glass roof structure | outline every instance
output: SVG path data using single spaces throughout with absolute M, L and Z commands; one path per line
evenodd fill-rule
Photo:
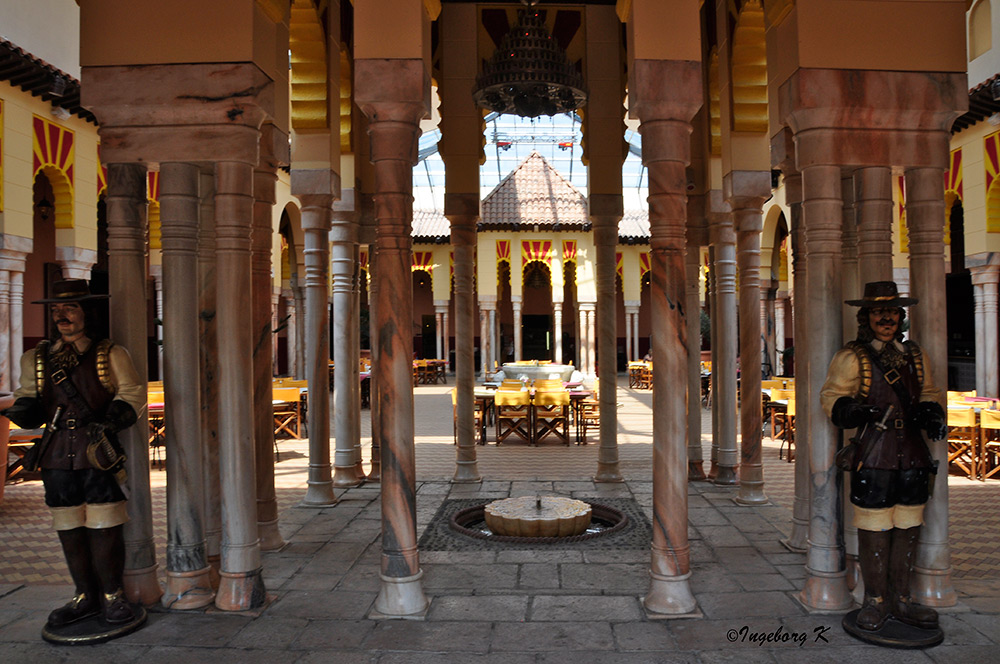
M 533 152 L 538 152 L 564 177 L 585 195 L 587 194 L 587 170 L 582 161 L 582 130 L 579 116 L 574 113 L 532 118 L 492 113 L 486 116 L 485 147 L 486 162 L 480 168 L 481 198 L 487 195 Z M 442 134 L 439 129 L 422 134 L 419 144 L 419 160 L 413 171 L 414 208 L 426 210 L 443 210 L 445 179 L 444 164 L 436 148 Z M 641 161 L 640 134 L 629 129 L 624 133 L 629 145 L 629 152 L 622 169 L 624 205 L 625 210 L 646 209 L 647 175 Z

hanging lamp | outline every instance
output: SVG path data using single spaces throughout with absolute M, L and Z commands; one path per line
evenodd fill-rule
M 519 10 L 517 23 L 505 36 L 477 79 L 473 97 L 479 106 L 495 112 L 533 118 L 542 115 L 553 115 L 573 111 L 586 103 L 587 93 L 582 76 L 569 61 L 566 54 L 551 37 L 534 5 L 538 0 L 524 0 L 526 8 Z

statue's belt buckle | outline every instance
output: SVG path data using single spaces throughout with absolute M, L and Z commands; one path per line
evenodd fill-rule
M 51 374 L 51 378 L 56 385 L 58 385 L 65 381 L 68 377 L 66 373 L 63 369 L 58 369 Z
M 905 420 L 900 418 L 896 418 L 898 419 L 893 420 L 894 426 L 895 429 L 900 430 L 905 428 Z
M 886 381 L 889 385 L 893 385 L 901 379 L 901 375 L 899 373 L 896 369 L 892 369 L 885 373 L 884 377 Z

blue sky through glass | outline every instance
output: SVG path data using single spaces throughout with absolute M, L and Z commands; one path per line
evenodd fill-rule
M 538 152 L 583 194 L 587 195 L 587 170 L 582 161 L 580 118 L 575 115 L 542 116 L 534 119 L 492 113 L 486 117 L 486 163 L 480 167 L 481 196 L 485 197 L 494 187 L 534 151 Z M 419 146 L 420 159 L 413 171 L 414 205 L 416 209 L 443 210 L 445 176 L 444 164 L 437 150 L 437 143 L 441 136 L 439 129 L 421 135 Z M 647 181 L 646 172 L 641 163 L 641 145 L 639 133 L 626 129 L 625 137 L 631 147 L 622 168 L 624 205 L 626 210 L 646 209 Z

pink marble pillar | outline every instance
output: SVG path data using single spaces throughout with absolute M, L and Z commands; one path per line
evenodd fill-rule
M 8 258 L 14 263 L 10 272 L 10 361 L 11 386 L 18 384 L 20 375 L 19 360 L 23 352 L 23 322 L 24 272 L 28 251 L 8 249 Z
M 893 208 L 891 176 L 891 168 L 878 166 L 855 169 L 854 174 L 855 200 L 857 224 L 858 258 L 858 280 L 861 285 L 874 281 L 885 281 L 892 280 L 892 261 L 893 253 L 892 234 Z
M 632 326 L 633 314 L 631 307 L 625 306 L 625 328 L 626 350 L 626 361 L 629 362 L 633 361 L 634 356 L 633 352 L 632 333 Z
M 141 381 L 147 381 L 146 278 L 145 239 L 146 225 L 146 167 L 139 164 L 109 163 L 107 180 L 108 258 L 110 303 L 110 337 L 131 352 L 133 364 Z M 156 549 L 153 537 L 152 503 L 149 472 L 148 415 L 144 408 L 134 425 L 119 433 L 119 440 L 127 451 L 127 466 L 131 494 L 128 502 L 129 520 L 124 527 L 126 554 L 124 580 L 125 591 L 131 601 L 149 606 L 159 601 L 162 591 L 157 579 Z
M 268 146 L 277 138 L 287 140 L 284 135 L 274 131 L 273 125 L 265 125 L 261 139 L 261 159 L 254 172 L 253 190 L 254 194 L 252 244 L 251 308 L 253 343 L 253 377 L 254 439 L 256 466 L 257 526 L 261 549 L 265 551 L 279 550 L 285 543 L 279 531 L 274 466 L 273 373 L 273 342 L 271 308 L 271 290 L 272 211 L 276 201 L 275 186 L 277 179 L 275 158 Z
M 811 505 L 805 585 L 799 596 L 805 607 L 814 610 L 840 610 L 848 608 L 852 601 L 847 585 L 841 532 L 840 481 L 839 472 L 833 463 L 839 433 L 820 407 L 818 396 L 825 377 L 825 368 L 842 344 L 841 250 L 842 246 L 842 212 L 840 166 L 820 164 L 802 168 L 803 196 L 803 211 L 809 267 L 807 299 L 809 308 L 807 315 L 808 356 L 804 358 L 811 368 L 808 377 L 810 392 L 808 402 L 797 401 L 796 414 L 808 412 L 808 431 L 796 425 L 799 438 L 806 434 L 809 438 Z
M 699 287 L 700 283 L 700 237 L 694 239 L 693 235 L 704 235 L 689 226 L 685 260 L 686 300 L 685 299 L 688 344 L 687 365 L 688 388 L 687 403 L 687 476 L 689 481 L 700 481 L 706 479 L 703 462 L 701 415 L 702 411 L 701 402 L 700 343 L 701 312 Z M 689 216 L 692 209 L 689 205 Z
M 718 455 L 722 434 L 719 424 L 719 410 L 715 405 L 715 401 L 719 387 L 719 352 L 720 334 L 718 316 L 718 306 L 715 249 L 710 243 L 708 250 L 709 269 L 707 275 L 708 301 L 710 324 L 710 354 L 712 370 L 710 380 L 710 402 L 711 432 L 712 440 L 710 450 L 710 468 L 706 478 L 713 481 L 718 473 Z
M 514 352 L 514 361 L 518 361 L 522 360 L 522 295 L 511 295 L 512 312 L 513 322 Z
M 223 522 L 219 588 L 216 597 L 216 607 L 229 611 L 243 611 L 263 605 L 267 596 L 262 575 L 259 539 L 257 535 L 253 413 L 245 406 L 253 401 L 253 341 L 250 312 L 244 301 L 251 280 L 251 225 L 253 217 L 253 164 L 233 161 L 216 163 L 217 326 L 220 331 L 218 348 L 219 366 L 219 459 Z
M 768 502 L 764 489 L 762 458 L 762 424 L 761 387 L 762 365 L 760 303 L 761 299 L 760 278 L 760 236 L 763 229 L 762 207 L 764 196 L 738 195 L 744 191 L 770 190 L 770 172 L 733 173 L 735 195 L 732 199 L 733 215 L 738 238 L 739 302 L 740 404 L 741 453 L 739 476 L 739 492 L 735 500 L 739 504 L 747 505 L 764 504 Z M 746 178 L 749 182 L 740 182 L 740 178 Z
M 212 587 L 218 589 L 222 534 L 221 495 L 219 460 L 219 399 L 216 306 L 217 281 L 215 245 L 215 179 L 213 170 L 203 169 L 200 175 L 200 190 L 201 202 L 198 234 L 199 326 L 199 350 L 201 410 L 201 429 L 203 458 L 205 532 L 207 560 L 212 568 Z
M 338 503 L 333 491 L 330 451 L 329 388 L 329 368 L 328 279 L 329 259 L 328 238 L 331 220 L 332 195 L 328 194 L 300 194 L 299 198 L 303 205 L 302 224 L 305 240 L 305 314 L 306 372 L 309 394 L 308 434 L 309 438 L 309 466 L 306 495 L 302 504 L 315 507 L 329 506 Z
M 488 350 L 489 346 L 488 337 L 488 319 L 486 307 L 486 303 L 482 300 L 479 301 L 480 343 L 480 354 L 481 374 L 484 381 L 488 372 L 492 369 L 488 361 Z
M 5 392 L 13 391 L 11 376 L 11 369 L 13 365 L 10 350 L 10 272 L 4 264 L 3 257 L 0 254 L 0 391 Z
M 585 374 L 590 374 L 590 369 L 588 363 L 588 358 L 587 347 L 588 343 L 587 334 L 587 312 L 584 305 L 578 301 L 577 304 L 578 313 L 577 342 L 579 361 L 579 370 Z
M 379 380 L 379 364 L 378 360 L 380 349 L 377 326 L 378 314 L 378 295 L 381 285 L 378 251 L 376 244 L 371 244 L 369 252 L 369 272 L 370 276 L 369 295 L 369 334 L 371 350 L 370 393 L 371 439 L 371 470 L 366 479 L 370 482 L 381 482 L 381 444 L 380 425 L 381 419 L 380 412 L 381 408 L 376 398 L 376 386 Z
M 687 332 L 683 306 L 685 291 L 684 256 L 686 217 L 686 167 L 690 159 L 691 118 L 701 103 L 701 63 L 635 60 L 630 89 L 633 113 L 639 117 L 643 146 L 642 160 L 649 173 L 649 203 L 651 262 L 652 350 L 655 369 L 653 376 L 653 536 L 651 544 L 650 588 L 642 603 L 650 614 L 684 615 L 696 611 L 698 605 L 690 589 L 690 548 L 688 538 L 688 522 L 686 424 L 687 394 L 683 387 L 687 385 Z
M 412 372 L 412 287 L 411 274 L 412 168 L 416 158 L 420 119 L 426 114 L 425 96 L 429 89 L 421 60 L 360 60 L 355 62 L 358 104 L 369 119 L 371 157 L 375 174 L 375 211 L 380 280 L 376 324 L 379 341 L 378 382 L 373 388 L 374 397 L 382 406 L 379 412 L 379 431 L 382 459 L 382 537 L 381 586 L 373 609 L 385 617 L 421 616 L 429 605 L 423 590 L 416 535 L 414 434 Z
M 334 393 L 333 398 L 335 446 L 333 485 L 338 488 L 357 487 L 363 479 L 357 474 L 356 442 L 353 437 L 354 427 L 351 418 L 354 406 L 354 389 L 359 383 L 358 367 L 359 359 L 353 351 L 351 329 L 357 325 L 357 319 L 353 317 L 355 259 L 354 250 L 358 240 L 358 229 L 352 205 L 349 210 L 340 205 L 333 214 L 334 219 L 330 231 L 333 310 Z
M 451 224 L 451 241 L 454 251 L 454 282 L 456 349 L 455 361 L 456 417 L 457 444 L 456 457 L 456 468 L 452 482 L 461 483 L 478 482 L 482 479 L 478 470 L 474 413 L 475 368 L 474 361 L 474 262 L 476 242 L 476 224 L 479 214 L 479 199 L 477 194 L 445 194 L 445 212 Z
M 351 436 L 355 446 L 355 473 L 359 479 L 363 480 L 367 477 L 363 467 L 361 436 L 361 399 L 360 366 L 361 351 L 360 344 L 360 280 L 362 279 L 360 265 L 360 244 L 355 243 L 353 247 L 353 260 L 352 291 L 351 298 L 352 306 L 351 319 L 353 323 L 348 330 L 352 355 L 358 368 L 359 374 L 354 375 L 356 379 L 351 387 L 351 408 L 348 415 L 351 426 Z
M 198 313 L 197 244 L 199 173 L 197 166 L 183 163 L 163 163 L 160 170 L 164 309 L 163 324 L 164 352 L 164 411 L 169 414 L 170 424 L 166 429 L 167 465 L 167 581 L 162 603 L 165 608 L 192 609 L 209 605 L 214 598 L 205 548 L 204 525 L 204 489 L 200 419 L 201 414 L 198 357 Z
M 805 231 L 802 218 L 802 176 L 795 171 L 786 167 L 784 178 L 787 202 L 790 209 L 790 240 L 792 252 L 792 270 L 795 292 L 793 303 L 793 333 L 795 392 L 797 404 L 812 403 L 810 371 L 807 361 L 809 354 L 809 342 L 806 330 L 806 305 L 808 289 L 807 265 L 808 259 L 805 248 Z M 781 541 L 790 551 L 805 552 L 808 547 L 810 508 L 809 437 L 801 434 L 795 441 L 794 482 L 795 487 L 791 536 Z M 796 416 L 796 430 L 809 432 L 810 410 L 797 407 Z
M 713 200 L 709 218 L 710 236 L 714 249 L 715 304 L 713 323 L 716 329 L 716 341 L 718 346 L 713 364 L 713 383 L 714 389 L 712 407 L 717 412 L 718 448 L 717 467 L 713 482 L 718 485 L 736 485 L 739 480 L 739 452 L 737 446 L 737 382 L 738 323 L 737 318 L 738 305 L 736 288 L 737 278 L 737 237 L 732 215 L 727 204 Z M 712 192 L 713 197 L 720 192 Z M 759 365 L 759 359 L 754 361 Z
M 596 316 L 596 344 L 598 353 L 596 364 L 601 369 L 599 379 L 600 444 L 595 482 L 624 482 L 619 466 L 617 439 L 617 376 L 616 281 L 616 259 L 615 252 L 618 236 L 618 223 L 623 213 L 622 195 L 606 194 L 590 194 L 589 199 L 589 214 L 592 221 L 596 258 L 595 272 L 597 289 Z
M 920 302 L 908 309 L 912 318 L 910 335 L 920 346 L 924 354 L 925 367 L 941 392 L 940 403 L 946 408 L 945 393 L 947 386 L 947 329 L 941 322 L 942 312 L 947 310 L 942 218 L 944 214 L 943 168 L 937 167 L 908 168 L 905 173 L 907 219 L 909 230 L 911 292 Z M 914 563 L 913 595 L 915 600 L 929 606 L 954 606 L 958 599 L 952 584 L 948 528 L 949 515 L 948 474 L 944 470 L 936 475 L 932 496 L 925 508 L 919 546 Z M 941 469 L 948 467 L 948 440 L 928 441 L 931 453 Z

